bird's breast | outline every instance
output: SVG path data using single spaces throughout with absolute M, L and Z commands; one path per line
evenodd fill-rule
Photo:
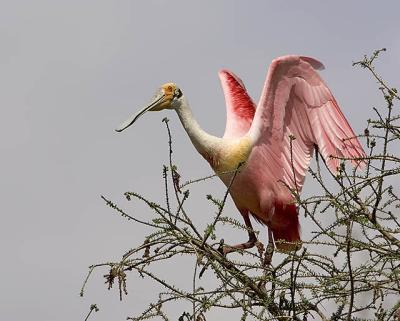
M 220 173 L 233 171 L 237 169 L 240 164 L 246 162 L 251 152 L 252 146 L 250 138 L 246 136 L 238 140 L 228 141 L 222 146 L 219 152 L 217 157 L 211 165 L 216 173 Z

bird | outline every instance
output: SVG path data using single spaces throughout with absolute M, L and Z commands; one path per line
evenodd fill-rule
M 349 159 L 353 166 L 362 169 L 365 165 L 365 151 L 349 124 L 330 90 L 317 71 L 324 69 L 324 65 L 314 58 L 296 55 L 287 55 L 274 59 L 270 64 L 258 104 L 254 103 L 240 78 L 226 68 L 218 72 L 226 103 L 226 125 L 223 137 L 216 137 L 204 131 L 194 117 L 187 99 L 180 88 L 172 82 L 162 85 L 157 91 L 151 103 L 120 125 L 115 131 L 121 132 L 133 124 L 140 117 L 148 111 L 175 110 L 194 147 L 211 166 L 214 171 L 228 188 L 233 201 L 244 220 L 249 237 L 248 241 L 240 244 L 224 247 L 224 253 L 252 248 L 258 242 L 250 218 L 251 217 L 268 228 L 269 244 L 283 252 L 295 251 L 302 247 L 300 233 L 299 212 L 293 192 L 300 193 L 314 152 L 318 149 L 330 171 L 336 174 L 339 169 L 341 159 Z

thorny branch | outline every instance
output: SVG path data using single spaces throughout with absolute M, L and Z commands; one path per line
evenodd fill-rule
M 91 266 L 81 290 L 82 297 L 90 276 L 99 268 L 108 268 L 105 278 L 109 289 L 117 282 L 121 301 L 127 293 L 127 274 L 134 271 L 162 286 L 164 290 L 141 314 L 127 319 L 138 321 L 155 318 L 166 320 L 177 319 L 170 316 L 168 306 L 175 303 L 180 312 L 179 321 L 205 321 L 208 312 L 212 309 L 235 309 L 241 312 L 241 320 L 307 320 L 311 318 L 334 321 L 363 319 L 385 321 L 400 320 L 400 251 L 399 186 L 392 186 L 399 180 L 400 166 L 400 131 L 399 96 L 397 90 L 388 85 L 376 72 L 374 64 L 382 50 L 377 50 L 371 55 L 353 64 L 367 70 L 378 83 L 384 102 L 384 107 L 374 108 L 377 118 L 368 120 L 362 139 L 368 148 L 368 157 L 363 160 L 367 167 L 363 170 L 355 170 L 346 165 L 350 161 L 342 158 L 338 174 L 330 173 L 317 151 L 316 167 L 309 170 L 314 184 L 320 186 L 320 194 L 305 198 L 300 197 L 297 186 L 291 192 L 312 231 L 311 237 L 303 241 L 303 250 L 275 255 L 266 263 L 266 254 L 261 243 L 258 250 L 244 250 L 237 254 L 223 255 L 221 249 L 224 244 L 218 233 L 220 226 L 224 224 L 241 230 L 247 234 L 247 228 L 237 220 L 226 216 L 223 211 L 227 198 L 229 186 L 220 200 L 211 195 L 207 198 L 215 209 L 215 215 L 203 232 L 192 221 L 191 216 L 184 208 L 190 201 L 188 186 L 214 177 L 215 175 L 180 183 L 181 174 L 173 161 L 172 138 L 167 118 L 163 120 L 167 128 L 169 152 L 169 165 L 163 167 L 163 182 L 165 189 L 165 206 L 134 192 L 125 193 L 126 199 L 144 202 L 152 212 L 144 219 L 135 214 L 129 214 L 118 205 L 101 196 L 107 204 L 123 217 L 150 230 L 143 243 L 127 251 L 120 261 L 102 263 Z M 155 266 L 175 266 L 185 255 L 195 258 L 195 263 L 187 277 L 189 286 L 185 288 L 178 287 L 174 281 L 164 280 L 169 274 L 156 273 Z M 233 182 L 238 170 L 230 174 Z M 173 192 L 175 200 L 168 195 Z

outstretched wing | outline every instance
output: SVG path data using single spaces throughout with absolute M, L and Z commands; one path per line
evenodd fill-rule
M 317 145 L 330 170 L 336 172 L 340 161 L 334 157 L 355 158 L 365 157 L 365 153 L 354 133 L 344 116 L 332 94 L 315 69 L 322 69 L 323 65 L 312 58 L 297 56 L 285 56 L 275 59 L 271 64 L 249 134 L 255 139 L 256 143 L 248 162 L 262 162 L 269 167 L 267 176 L 273 180 L 281 180 L 292 188 L 301 189 L 313 153 L 314 145 Z M 364 166 L 363 162 L 352 160 L 354 165 Z
M 229 70 L 221 70 L 219 73 L 219 77 L 221 82 L 226 102 L 227 116 L 225 132 L 223 138 L 236 138 L 244 136 L 250 128 L 255 112 L 255 104 L 249 96 L 241 79 Z

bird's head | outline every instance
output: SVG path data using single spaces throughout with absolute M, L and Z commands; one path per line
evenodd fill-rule
M 181 99 L 183 95 L 181 91 L 175 83 L 166 83 L 159 88 L 156 92 L 152 100 L 148 105 L 132 116 L 119 126 L 115 131 L 120 132 L 127 128 L 134 123 L 137 119 L 148 111 L 160 111 L 166 109 L 177 109 L 180 105 Z

